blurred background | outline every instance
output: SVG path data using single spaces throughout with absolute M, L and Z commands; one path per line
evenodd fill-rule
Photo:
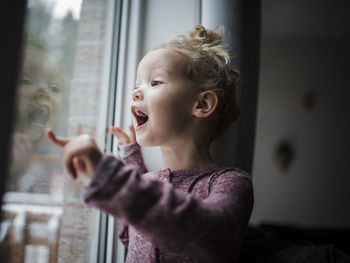
M 243 82 L 238 94 L 242 113 L 240 120 L 232 125 L 228 131 L 215 141 L 212 151 L 215 158 L 221 165 L 233 165 L 247 170 L 252 176 L 255 192 L 255 205 L 250 223 L 251 227 L 270 226 L 283 228 L 317 230 L 308 234 L 317 235 L 325 242 L 335 242 L 339 248 L 350 250 L 345 244 L 349 237 L 350 221 L 350 103 L 350 49 L 350 2 L 345 0 L 259 0 L 246 1 L 240 0 L 82 0 L 73 1 L 59 0 L 17 0 L 1 9 L 0 31 L 8 37 L 1 44 L 1 68 L 5 89 L 1 97 L 2 123 L 6 124 L 1 133 L 1 171 L 3 175 L 0 182 L 2 198 L 0 238 L 1 258 L 6 262 L 123 262 L 125 251 L 117 240 L 117 232 L 114 219 L 85 207 L 81 197 L 81 191 L 86 182 L 82 180 L 71 183 L 61 166 L 59 151 L 46 142 L 42 132 L 49 126 L 62 135 L 73 136 L 83 133 L 91 133 L 106 152 L 116 152 L 117 143 L 105 134 L 106 125 L 116 125 L 126 129 L 131 122 L 129 109 L 138 61 L 151 49 L 199 24 L 221 31 L 224 36 L 223 44 L 231 53 L 233 65 L 243 73 Z M 161 167 L 160 151 L 156 148 L 143 148 L 148 170 L 155 170 Z
M 262 0 L 261 5 L 261 30 L 259 80 L 256 136 L 253 169 L 253 178 L 255 190 L 255 206 L 251 222 L 269 221 L 317 226 L 350 227 L 350 103 L 350 82 L 349 78 L 350 64 L 350 18 L 348 14 L 350 7 L 349 1 L 312 1 Z

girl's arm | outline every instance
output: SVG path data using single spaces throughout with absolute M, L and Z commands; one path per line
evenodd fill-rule
M 213 179 L 210 194 L 206 199 L 201 200 L 189 194 L 185 194 L 175 191 L 171 184 L 142 177 L 136 170 L 126 166 L 119 160 L 112 156 L 105 156 L 100 163 L 96 170 L 95 176 L 85 194 L 85 201 L 89 206 L 93 206 L 103 210 L 117 217 L 122 218 L 142 232 L 160 248 L 198 258 L 205 262 L 221 262 L 233 257 L 237 253 L 252 210 L 253 200 L 252 186 L 249 179 L 236 170 L 228 170 Z

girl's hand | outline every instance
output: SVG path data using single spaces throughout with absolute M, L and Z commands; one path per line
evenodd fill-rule
M 77 179 L 78 172 L 81 172 L 92 178 L 95 172 L 97 166 L 103 155 L 94 140 L 91 136 L 86 134 L 70 139 L 58 138 L 52 130 L 47 130 L 46 135 L 49 141 L 62 149 L 62 155 L 63 163 L 67 171 L 72 177 L 73 179 Z
M 120 145 L 124 146 L 128 144 L 130 144 L 136 142 L 136 136 L 135 131 L 133 125 L 130 125 L 129 128 L 130 133 L 130 137 L 121 129 L 118 127 L 112 126 L 108 127 L 108 130 L 112 132 L 113 135 L 117 137 L 118 140 Z

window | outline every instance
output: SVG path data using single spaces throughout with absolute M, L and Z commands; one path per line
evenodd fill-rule
M 81 200 L 82 187 L 87 183 L 82 176 L 74 182 L 65 173 L 60 161 L 60 150 L 48 143 L 44 134 L 46 128 L 50 127 L 58 134 L 64 136 L 72 136 L 83 133 L 90 133 L 95 136 L 101 149 L 105 149 L 105 139 L 106 115 L 108 104 L 110 63 L 113 27 L 115 15 L 114 10 L 119 1 L 105 0 L 29 0 L 27 7 L 20 73 L 18 77 L 15 124 L 12 135 L 11 160 L 6 190 L 3 200 L 0 239 L 3 254 L 1 262 L 96 262 L 100 216 L 96 210 L 88 209 Z
M 81 177 L 78 181 L 72 181 L 65 173 L 59 161 L 61 151 L 48 144 L 43 136 L 43 129 L 31 130 L 31 123 L 36 127 L 54 126 L 56 133 L 63 136 L 73 136 L 83 132 L 90 132 L 96 135 L 100 147 L 109 151 L 117 148 L 111 137 L 105 137 L 106 122 L 126 129 L 132 120 L 128 111 L 135 82 L 136 68 L 140 58 L 150 50 L 169 39 L 187 31 L 200 20 L 202 1 L 196 0 L 173 1 L 169 0 L 132 1 L 114 0 L 28 0 L 21 76 L 18 87 L 16 128 L 12 135 L 13 139 L 12 152 L 17 157 L 12 158 L 10 174 L 2 208 L 3 215 L 0 233 L 0 245 L 4 253 L 4 262 L 11 262 L 14 257 L 20 262 L 116 262 L 120 263 L 124 261 L 124 247 L 117 240 L 117 231 L 113 223 L 114 219 L 91 209 L 87 209 L 81 198 L 81 188 L 86 184 Z M 49 111 L 45 104 L 38 107 L 24 107 L 29 100 L 28 95 L 32 82 L 52 83 L 41 96 L 54 96 L 55 100 L 51 102 L 56 111 Z M 143 149 L 147 167 L 151 170 L 160 169 L 160 150 L 153 148 Z M 42 82 L 38 76 L 43 65 L 50 78 Z M 23 74 L 28 64 L 35 74 Z M 26 128 L 19 129 L 23 122 L 27 124 Z M 51 74 L 47 72 L 49 68 L 54 70 Z

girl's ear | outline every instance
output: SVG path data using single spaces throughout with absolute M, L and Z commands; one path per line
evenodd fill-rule
M 200 93 L 194 106 L 193 113 L 194 116 L 198 118 L 205 118 L 210 116 L 215 110 L 217 106 L 218 102 L 218 97 L 216 93 L 212 90 L 208 90 Z

